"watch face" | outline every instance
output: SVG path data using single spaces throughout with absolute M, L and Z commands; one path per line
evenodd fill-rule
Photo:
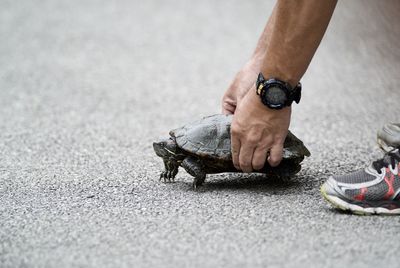
M 268 88 L 264 93 L 264 100 L 266 105 L 271 108 L 279 109 L 285 106 L 285 104 L 287 100 L 287 95 L 286 93 L 281 87 L 273 85 L 274 86 L 268 87 Z

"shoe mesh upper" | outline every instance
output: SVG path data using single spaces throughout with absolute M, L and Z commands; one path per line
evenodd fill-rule
M 360 170 L 359 170 L 352 173 L 339 176 L 334 176 L 334 179 L 339 182 L 352 184 L 357 183 L 361 183 L 371 181 L 375 179 L 376 177 L 368 173 L 366 173 L 364 169 Z
M 383 181 L 379 183 L 370 187 L 368 187 L 365 193 L 365 198 L 364 196 L 363 200 L 374 201 L 378 201 L 383 199 L 389 188 L 388 187 L 385 181 Z M 356 189 L 354 190 L 346 190 L 345 193 L 347 195 L 351 198 L 353 199 L 358 195 L 361 193 L 361 189 Z
M 372 201 L 379 201 L 385 199 L 385 195 L 389 193 L 390 191 L 388 184 L 385 180 L 383 180 L 378 183 L 374 185 L 368 187 L 364 187 L 367 188 L 363 194 L 363 200 Z M 361 188 L 355 189 L 349 189 L 345 190 L 345 195 L 350 198 L 352 199 L 356 199 L 356 197 L 361 195 L 362 193 L 361 186 Z M 395 175 L 394 178 L 392 186 L 393 186 L 392 190 L 393 190 L 392 194 L 396 193 L 400 188 L 400 179 L 399 175 Z M 400 194 L 393 199 L 398 200 L 400 199 Z
M 400 174 L 398 174 L 395 179 L 394 182 L 394 192 L 396 193 L 400 188 Z M 400 200 L 400 191 L 398 195 L 397 193 L 397 196 L 393 199 L 396 200 Z

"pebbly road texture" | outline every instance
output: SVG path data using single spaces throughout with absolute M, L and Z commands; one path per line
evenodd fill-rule
M 152 142 L 172 128 L 219 111 L 220 98 L 233 77 L 251 53 L 273 4 L 269 1 L 26 1 L 1 0 L 0 8 L 0 267 L 350 267 L 398 267 L 400 217 L 354 216 L 332 210 L 321 198 L 318 187 L 332 174 L 342 174 L 365 166 L 381 155 L 375 143 L 375 133 L 384 122 L 399 121 L 400 22 L 398 1 L 340 1 L 325 38 L 303 80 L 304 91 L 302 102 L 294 107 L 291 129 L 306 143 L 312 154 L 299 174 L 290 181 L 282 182 L 252 175 L 211 175 L 202 189 L 196 192 L 191 189 L 192 178 L 181 169 L 174 184 L 164 184 L 157 181 L 163 163 L 152 151 Z

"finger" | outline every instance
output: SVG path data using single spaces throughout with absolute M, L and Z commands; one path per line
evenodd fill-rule
M 252 161 L 253 155 L 255 148 L 251 143 L 244 143 L 246 144 L 241 144 L 239 155 L 239 162 L 240 168 L 244 173 L 248 173 L 252 172 Z
M 239 159 L 240 145 L 240 141 L 239 139 L 234 136 L 236 135 L 231 134 L 231 147 L 232 159 L 234 167 L 238 170 L 240 170 Z
M 222 104 L 222 113 L 225 114 L 234 114 L 236 107 L 236 105 L 224 101 Z
M 273 145 L 270 150 L 270 154 L 268 158 L 268 163 L 269 163 L 271 167 L 273 167 L 277 166 L 281 162 L 283 153 L 283 144 L 280 143 L 278 144 Z
M 257 147 L 256 148 L 253 155 L 252 162 L 252 166 L 254 170 L 261 170 L 264 166 L 265 162 L 267 158 L 268 151 L 267 147 L 261 146 Z

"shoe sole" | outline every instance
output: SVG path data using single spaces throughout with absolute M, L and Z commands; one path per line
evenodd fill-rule
M 335 196 L 327 194 L 325 183 L 321 186 L 320 191 L 324 199 L 330 203 L 334 208 L 347 212 L 350 212 L 357 215 L 400 215 L 400 208 L 390 210 L 385 208 L 379 207 L 370 207 L 366 208 L 359 206 L 358 205 L 349 203 Z

